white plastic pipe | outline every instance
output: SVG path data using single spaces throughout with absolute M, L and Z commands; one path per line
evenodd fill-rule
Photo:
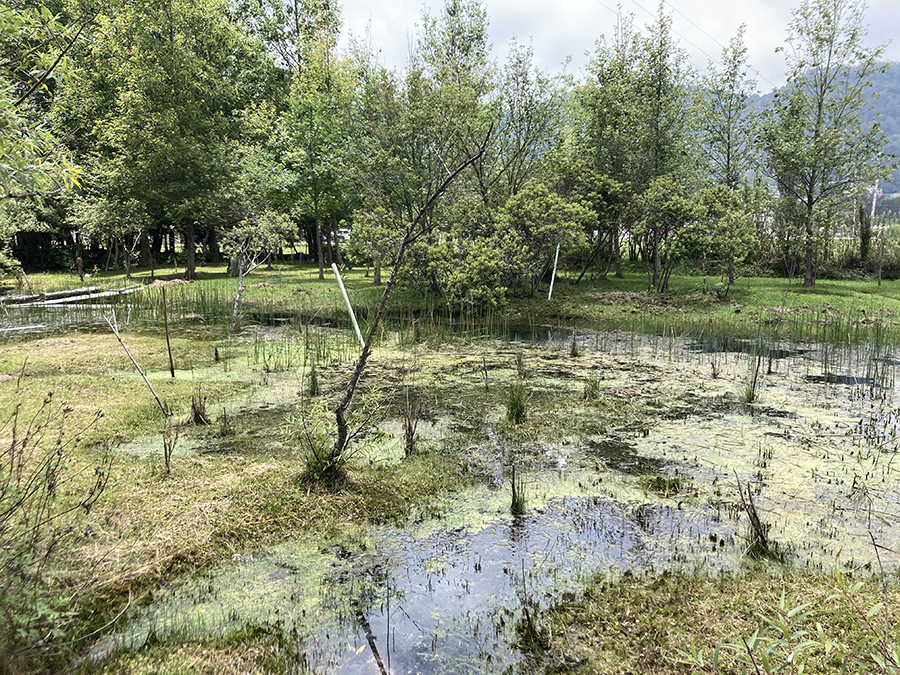
M 348 308 L 348 311 L 360 343 L 361 348 L 365 349 L 365 343 L 363 338 L 356 318 L 337 266 L 335 263 L 332 263 L 332 267 L 342 293 Z
M 550 300 L 552 296 L 553 289 L 557 268 L 559 254 L 560 248 L 560 242 L 557 245 L 555 256 L 553 269 L 553 273 L 551 279 L 550 286 L 548 294 L 548 300 Z

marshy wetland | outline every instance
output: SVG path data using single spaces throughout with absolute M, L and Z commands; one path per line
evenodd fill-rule
M 740 311 L 729 305 L 718 322 L 699 312 L 645 305 L 645 295 L 611 289 L 592 298 L 595 314 L 442 316 L 427 308 L 399 310 L 386 324 L 363 380 L 364 423 L 339 485 L 306 478 L 302 434 L 329 432 L 327 410 L 346 385 L 359 346 L 335 299 L 309 278 L 267 276 L 248 298 L 241 332 L 228 336 L 228 295 L 204 291 L 201 283 L 168 287 L 175 378 L 171 377 L 156 288 L 129 296 L 115 307 L 124 341 L 174 415 L 167 422 L 125 353 L 98 320 L 113 307 L 76 310 L 64 320 L 8 314 L 6 321 L 40 329 L 10 332 L 0 346 L 4 399 L 31 411 L 48 391 L 69 404 L 68 429 L 78 429 L 96 408 L 105 414 L 81 435 L 70 461 L 76 476 L 65 489 L 73 500 L 101 454 L 108 457 L 109 483 L 46 572 L 48 591 L 69 599 L 70 615 L 60 601 L 16 627 L 22 633 L 54 623 L 65 633 L 51 640 L 35 632 L 32 642 L 77 672 L 271 672 L 374 673 L 461 672 L 713 672 L 708 663 L 718 643 L 740 644 L 780 611 L 807 604 L 789 642 L 760 634 L 758 652 L 771 647 L 772 662 L 807 663 L 807 672 L 893 672 L 872 658 L 895 648 L 900 490 L 897 372 L 900 356 L 893 314 L 806 304 Z M 725 647 L 718 672 L 739 672 L 739 651 Z M 166 441 L 174 445 L 168 472 L 162 457 Z

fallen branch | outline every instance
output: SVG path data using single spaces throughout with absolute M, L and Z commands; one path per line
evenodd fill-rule
M 122 339 L 119 333 L 115 312 L 113 311 L 110 317 L 104 317 L 111 330 L 143 379 L 165 417 L 170 417 L 172 413 L 167 409 L 156 393 L 145 374 L 129 351 Z

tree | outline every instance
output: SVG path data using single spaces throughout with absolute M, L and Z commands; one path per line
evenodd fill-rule
M 345 120 L 349 103 L 340 70 L 334 62 L 335 35 L 331 26 L 324 26 L 305 38 L 305 55 L 294 72 L 288 110 L 284 119 L 285 131 L 293 148 L 285 159 L 299 175 L 304 210 L 314 221 L 314 242 L 308 241 L 310 245 L 315 244 L 320 279 L 324 279 L 324 221 L 329 224 L 336 220 L 336 211 L 342 195 L 340 160 L 347 134 Z
M 241 127 L 241 113 L 254 98 L 263 98 L 269 77 L 263 52 L 227 16 L 225 4 L 219 0 L 165 0 L 159 1 L 140 0 L 110 4 L 97 18 L 97 24 L 82 60 L 81 83 L 63 90 L 59 123 L 78 144 L 80 154 L 91 176 L 103 176 L 101 196 L 111 203 L 140 202 L 153 223 L 175 226 L 181 231 L 185 249 L 185 279 L 196 276 L 196 226 L 232 222 L 241 219 L 229 197 L 236 192 L 229 189 L 237 174 L 236 155 L 231 145 Z
M 25 8 L 0 4 L 0 117 L 0 202 L 11 199 L 58 193 L 77 184 L 78 170 L 70 161 L 66 150 L 44 120 L 45 104 L 52 95 L 52 89 L 68 75 L 67 55 L 92 17 L 87 13 L 66 27 L 46 8 Z
M 866 30 L 863 21 L 865 4 L 858 0 L 806 0 L 794 13 L 787 44 L 788 84 L 776 97 L 764 120 L 763 142 L 768 161 L 767 166 L 787 204 L 794 202 L 800 208 L 805 266 L 804 286 L 812 286 L 815 281 L 821 240 L 827 236 L 828 211 L 858 193 L 861 186 L 887 174 L 893 165 L 891 159 L 884 155 L 885 137 L 877 123 L 864 124 L 861 117 L 872 109 L 866 90 L 870 85 L 872 75 L 885 69 L 880 62 L 884 47 L 868 49 L 862 45 Z
M 671 176 L 661 176 L 653 180 L 649 187 L 640 196 L 642 216 L 635 229 L 635 235 L 641 239 L 644 250 L 650 253 L 646 258 L 648 277 L 648 291 L 654 288 L 660 292 L 668 290 L 668 281 L 674 265 L 689 246 L 682 241 L 691 235 L 691 230 L 686 227 L 702 215 L 702 208 L 694 199 L 687 195 L 683 184 Z
M 498 217 L 498 254 L 514 255 L 515 262 L 511 270 L 514 275 L 519 275 L 529 280 L 531 294 L 552 265 L 556 248 L 560 244 L 560 255 L 564 258 L 566 254 L 583 247 L 585 243 L 585 231 L 594 229 L 597 221 L 596 214 L 579 202 L 566 199 L 552 192 L 542 183 L 532 181 L 508 200 Z
M 287 241 L 291 239 L 293 226 L 289 218 L 283 214 L 267 211 L 255 216 L 247 218 L 226 232 L 223 243 L 223 249 L 231 257 L 233 273 L 238 279 L 238 285 L 234 302 L 230 331 L 234 332 L 237 324 L 240 302 L 244 288 L 244 278 L 262 264 Z
M 483 113 L 495 120 L 496 128 L 493 141 L 474 168 L 477 188 L 485 204 L 493 208 L 500 206 L 510 197 L 516 194 L 536 173 L 548 151 L 553 147 L 562 127 L 562 95 L 558 81 L 549 77 L 533 65 L 533 48 L 512 42 L 507 59 L 496 88 L 497 96 Z
M 690 97 L 687 82 L 686 56 L 672 38 L 670 18 L 661 2 L 656 22 L 648 26 L 644 37 L 631 29 L 631 17 L 619 17 L 615 36 L 611 43 L 601 41 L 596 54 L 589 67 L 592 77 L 577 93 L 576 132 L 581 153 L 590 160 L 594 174 L 605 176 L 626 191 L 639 194 L 650 188 L 655 180 L 664 176 L 683 185 L 692 168 Z M 651 287 L 658 286 L 662 274 L 661 239 L 670 229 L 638 227 L 644 236 L 642 254 L 651 265 Z M 617 217 L 603 220 L 611 228 L 609 238 L 613 255 L 617 255 L 623 226 L 634 224 L 642 217 L 638 210 L 630 211 L 620 210 Z M 649 205 L 656 201 L 655 197 L 643 201 Z M 654 222 L 652 216 L 643 223 Z M 630 223 L 623 222 L 626 214 Z
M 718 71 L 714 63 L 710 61 L 707 74 L 701 78 L 696 104 L 698 115 L 701 144 L 712 181 L 734 191 L 738 190 L 744 177 L 753 165 L 753 134 L 750 103 L 756 82 L 748 76 L 747 49 L 744 43 L 745 26 L 741 25 L 737 34 L 722 51 L 722 72 Z

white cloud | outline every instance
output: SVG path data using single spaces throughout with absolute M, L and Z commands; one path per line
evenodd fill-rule
M 547 72 L 559 72 L 567 57 L 571 57 L 570 73 L 580 76 L 599 36 L 612 34 L 615 29 L 617 0 L 486 0 L 490 22 L 489 33 L 495 59 L 502 63 L 511 39 L 533 44 L 536 63 Z M 775 51 L 785 43 L 792 5 L 779 0 L 733 0 L 731 9 L 722 9 L 722 3 L 711 0 L 669 0 L 666 7 L 673 17 L 673 29 L 692 65 L 704 70 L 710 58 L 718 60 L 722 50 L 742 23 L 747 25 L 746 36 L 749 63 L 758 71 L 758 87 L 764 92 L 784 82 L 784 55 Z M 344 30 L 360 35 L 370 23 L 374 47 L 380 50 L 387 67 L 400 69 L 407 63 L 409 45 L 421 20 L 423 4 L 420 0 L 393 0 L 376 4 L 362 0 L 345 0 L 343 8 Z M 866 43 L 871 46 L 889 40 L 896 26 L 896 12 L 892 0 L 871 0 L 866 16 L 871 30 Z M 623 11 L 633 14 L 635 27 L 643 27 L 655 18 L 658 6 L 654 0 L 621 0 Z M 900 61 L 900 44 L 891 44 L 886 51 L 886 58 Z M 440 0 L 425 0 L 424 4 L 432 14 L 439 13 L 444 3 Z

